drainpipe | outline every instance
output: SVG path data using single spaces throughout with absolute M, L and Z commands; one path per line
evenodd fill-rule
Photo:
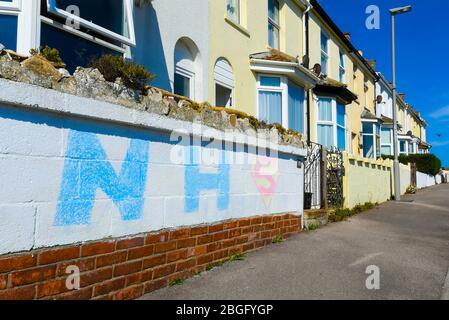
M 307 142 L 309 143 L 311 140 L 311 119 L 310 115 L 311 109 L 311 101 L 310 101 L 312 96 L 311 92 L 312 88 L 307 91 L 307 107 L 306 105 L 307 113 Z M 305 24 L 304 28 L 305 30 L 305 51 L 307 56 L 310 57 L 309 52 L 310 54 L 309 37 L 309 12 L 312 8 L 311 5 L 310 5 L 305 12 Z

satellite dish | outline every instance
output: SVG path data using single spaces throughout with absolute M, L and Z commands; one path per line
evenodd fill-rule
M 381 104 L 383 101 L 383 96 L 382 95 L 378 95 L 376 100 L 377 102 L 377 104 Z
M 310 59 L 308 55 L 304 55 L 302 59 L 302 64 L 305 68 L 309 69 Z
M 320 75 L 322 70 L 321 65 L 317 63 L 318 64 L 315 64 L 313 68 L 313 72 L 318 75 Z

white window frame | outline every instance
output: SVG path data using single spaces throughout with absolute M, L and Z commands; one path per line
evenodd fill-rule
M 226 16 L 232 21 L 238 24 L 242 23 L 241 22 L 241 0 L 235 0 L 236 2 L 236 11 L 237 9 L 236 19 L 228 14 L 228 8 L 230 0 L 226 0 Z
M 195 98 L 195 73 L 179 66 L 176 66 L 175 70 L 175 74 L 176 74 L 180 75 L 189 79 L 189 90 L 190 96 L 186 98 L 188 98 L 194 100 Z M 173 83 L 173 90 L 174 88 L 174 81 Z
M 56 0 L 47 0 L 47 11 L 60 17 L 66 19 L 68 18 L 77 19 L 81 26 L 94 31 L 106 37 L 120 42 L 125 45 L 132 46 L 136 46 L 136 41 L 134 28 L 133 11 L 133 0 L 123 0 L 125 5 L 125 10 L 126 20 L 128 23 L 128 27 L 129 37 L 118 34 L 96 24 L 86 20 L 80 17 L 77 17 L 70 13 L 62 9 L 56 7 Z
M 259 119 L 260 118 L 259 99 L 259 92 L 261 91 L 280 92 L 282 95 L 282 102 L 281 111 L 282 121 L 281 125 L 286 128 L 288 128 L 289 121 L 288 120 L 288 80 L 286 77 L 277 75 L 267 74 L 259 74 L 257 77 L 256 101 L 257 102 L 256 107 L 256 111 Z M 261 86 L 261 78 L 263 77 L 280 78 L 280 87 L 272 86 Z
M 214 90 L 215 102 L 217 101 L 217 97 L 216 86 L 218 85 L 227 89 L 231 90 L 231 99 L 230 104 L 229 106 L 225 106 L 223 107 L 232 108 L 234 105 L 234 86 L 232 86 L 216 79 L 214 81 Z
M 280 0 L 275 0 L 273 1 L 277 1 L 279 6 L 278 10 L 279 20 L 278 22 L 274 21 L 268 14 L 268 25 L 271 25 L 275 28 L 273 29 L 277 29 L 278 35 L 278 40 L 277 47 L 271 47 L 270 44 L 267 45 L 273 49 L 281 50 L 280 49 L 281 35 L 280 20 L 281 8 L 280 3 L 281 5 Z M 268 37 L 269 39 L 269 35 L 268 33 Z M 269 33 L 269 28 L 268 31 Z
M 2 1 L 0 1 L 0 10 L 15 11 L 21 11 L 22 4 L 22 0 L 13 0 L 12 2 Z
M 347 80 L 346 81 L 347 76 L 346 78 L 345 60 L 345 56 L 344 54 L 340 49 L 339 54 L 339 58 L 340 62 L 339 69 L 339 81 L 345 84 L 346 84 Z
M 329 72 L 329 44 L 330 38 L 327 33 L 322 30 L 321 29 L 320 36 L 320 49 L 321 55 L 320 59 L 321 65 L 322 70 L 321 71 L 322 73 L 327 75 Z M 322 39 L 323 35 L 327 40 L 326 39 L 326 44 L 327 52 L 322 49 L 321 46 Z M 323 70 L 323 54 L 326 61 L 326 70 Z
M 315 123 L 315 134 L 317 142 L 319 144 L 318 137 L 318 125 L 333 125 L 333 143 L 332 147 L 338 148 L 338 132 L 337 128 L 339 127 L 345 129 L 345 151 L 348 151 L 347 122 L 347 113 L 345 109 L 345 128 L 337 124 L 337 102 L 334 97 L 324 96 L 318 96 L 315 100 L 316 119 Z M 332 111 L 332 121 L 327 121 L 319 120 L 319 98 L 327 99 L 331 99 Z

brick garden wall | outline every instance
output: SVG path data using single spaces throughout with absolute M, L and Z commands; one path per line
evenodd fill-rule
M 185 279 L 205 270 L 215 263 L 227 260 L 232 254 L 247 252 L 271 244 L 274 238 L 279 235 L 285 238 L 301 230 L 301 216 L 285 214 L 231 220 L 211 225 L 203 225 L 139 235 L 134 237 L 100 241 L 59 247 L 0 257 L 0 300 L 9 299 L 126 299 L 134 299 L 152 291 L 168 286 L 174 279 Z M 80 270 L 80 290 L 69 291 L 66 286 L 67 276 L 66 271 L 68 266 L 78 266 Z

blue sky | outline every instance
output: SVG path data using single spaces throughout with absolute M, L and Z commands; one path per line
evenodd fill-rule
M 443 162 L 443 166 L 449 167 L 449 1 L 443 0 L 318 0 L 343 32 L 350 32 L 352 41 L 356 48 L 362 49 L 364 57 L 377 60 L 377 70 L 383 73 L 391 81 L 391 38 L 390 33 L 391 27 L 388 9 L 411 4 L 413 8 L 413 12 L 396 17 L 397 81 L 398 91 L 406 93 L 406 101 L 422 114 L 428 123 L 427 140 L 434 146 L 432 150 Z M 381 11 L 380 30 L 368 30 L 365 26 L 365 22 L 368 16 L 365 12 L 368 5 L 377 5 Z

